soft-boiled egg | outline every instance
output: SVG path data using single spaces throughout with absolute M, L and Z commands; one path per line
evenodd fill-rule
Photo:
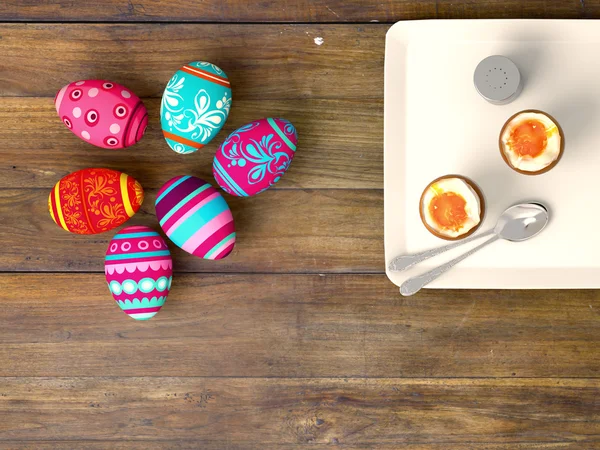
M 516 171 L 525 174 L 534 175 L 546 172 L 555 166 L 561 157 L 564 146 L 563 134 L 557 122 L 551 116 L 544 112 L 536 110 L 526 110 L 513 115 L 505 124 L 501 131 L 499 144 L 502 157 L 509 166 Z
M 443 239 L 454 240 L 463 238 L 471 234 L 480 226 L 484 213 L 484 201 L 480 190 L 473 182 L 461 176 L 453 175 L 448 175 L 435 180 L 426 187 L 421 197 L 420 204 L 420 215 L 424 225 L 432 234 Z

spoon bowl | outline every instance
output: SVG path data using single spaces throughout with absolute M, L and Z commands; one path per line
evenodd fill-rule
M 502 239 L 515 242 L 519 242 L 530 239 L 540 233 L 546 226 L 549 220 L 549 214 L 547 208 L 540 204 L 532 202 L 511 206 L 500 216 L 494 229 L 494 233 Z

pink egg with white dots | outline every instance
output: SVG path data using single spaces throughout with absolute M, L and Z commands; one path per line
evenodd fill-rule
M 145 133 L 148 122 L 148 116 L 146 108 L 140 98 L 127 88 L 114 82 L 103 80 L 82 80 L 68 84 L 58 91 L 55 100 L 55 105 L 58 115 L 68 129 L 81 139 L 101 148 L 116 149 L 126 148 L 138 142 Z

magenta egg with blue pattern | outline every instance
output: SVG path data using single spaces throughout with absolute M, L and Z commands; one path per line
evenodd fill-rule
M 79 138 L 98 147 L 110 149 L 120 149 L 128 147 L 139 141 L 145 133 L 148 122 L 148 116 L 146 108 L 140 98 L 129 89 L 119 84 L 105 80 L 81 80 L 68 84 L 59 90 L 55 98 L 55 105 L 58 115 L 66 127 Z
M 164 305 L 171 287 L 172 279 L 172 259 L 167 244 L 157 231 L 145 226 L 131 226 L 123 229 L 113 237 L 108 246 L 105 259 L 105 274 L 109 289 L 118 305 L 128 316 L 138 320 L 147 320 L 153 317 Z
M 213 161 L 213 172 L 215 179 L 221 188 L 231 195 L 240 196 L 251 196 L 263 192 L 278 181 L 288 169 L 295 154 L 298 141 L 298 136 L 295 128 L 289 121 L 279 118 L 265 118 L 245 125 L 235 131 L 228 136 L 218 149 Z

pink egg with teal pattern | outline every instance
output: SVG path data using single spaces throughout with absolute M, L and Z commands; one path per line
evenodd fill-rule
M 105 274 L 109 289 L 120 308 L 129 316 L 137 320 L 147 320 L 153 317 L 164 305 L 172 283 L 172 259 L 167 245 L 159 233 L 148 227 L 142 226 L 131 226 L 123 229 L 113 237 L 108 246 L 105 259 Z
M 156 214 L 160 225 L 167 236 L 179 247 L 190 254 L 206 259 L 216 260 L 221 259 L 230 254 L 235 245 L 236 235 L 233 217 L 229 207 L 222 195 L 211 185 L 205 181 L 195 177 L 186 175 L 173 178 L 163 185 L 157 194 L 156 203 Z
M 250 196 L 263 192 L 278 181 L 288 169 L 295 154 L 298 141 L 298 136 L 295 128 L 289 121 L 279 118 L 266 118 L 245 125 L 230 134 L 217 150 L 213 163 L 213 172 L 215 179 L 221 188 L 231 195 L 240 196 Z
M 56 111 L 66 127 L 78 137 L 85 141 L 98 147 L 110 149 L 119 149 L 131 146 L 140 140 L 146 131 L 148 120 L 147 110 L 140 98 L 124 86 L 105 80 L 81 80 L 67 85 L 60 89 L 55 98 Z

